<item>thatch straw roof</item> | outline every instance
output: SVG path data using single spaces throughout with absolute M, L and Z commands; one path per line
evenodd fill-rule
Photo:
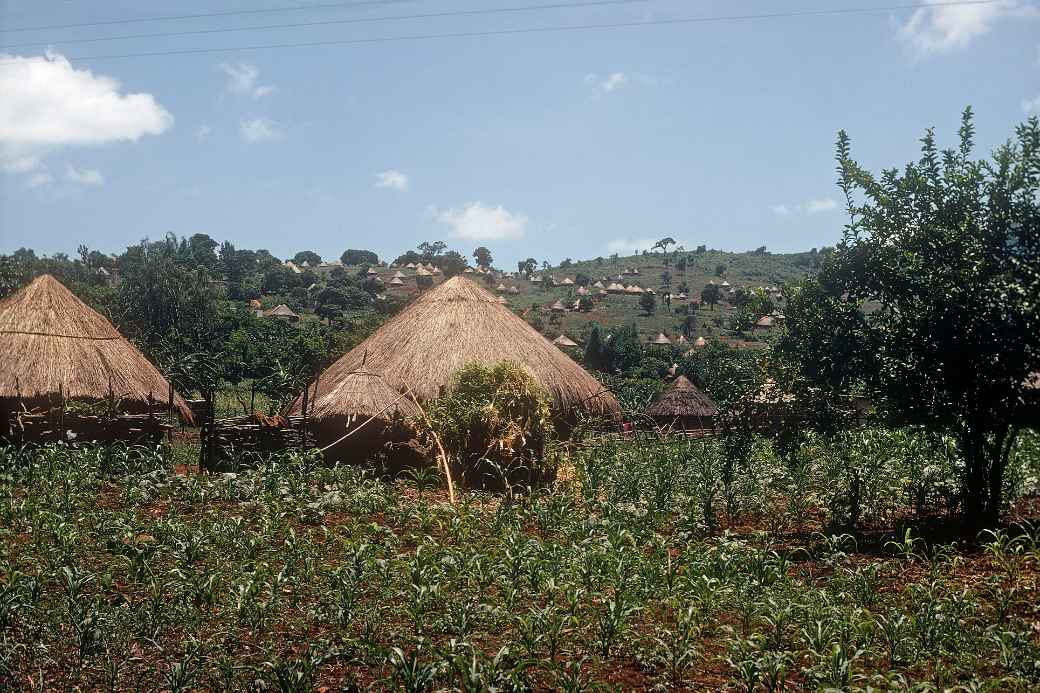
M 369 267 L 366 273 L 366 274 L 370 276 L 378 274 L 377 270 L 374 269 L 374 267 Z
M 772 316 L 767 315 L 762 317 L 755 323 L 755 327 L 764 328 L 770 328 L 774 326 L 775 320 Z
M 404 396 L 387 385 L 383 378 L 375 374 L 366 372 L 348 373 L 334 382 L 324 380 L 319 383 L 317 395 L 308 406 L 308 418 L 318 421 L 333 417 L 354 415 L 359 419 L 356 423 L 361 423 L 371 416 L 384 421 L 392 420 L 395 415 L 404 418 L 419 413 L 417 408 L 409 396 Z M 302 406 L 299 400 L 293 405 L 297 410 Z M 349 407 L 343 407 L 344 403 L 349 403 Z M 323 385 L 329 388 L 322 390 Z
M 656 399 L 644 413 L 653 417 L 673 417 L 677 418 L 692 417 L 712 417 L 718 412 L 717 406 L 685 376 L 680 375 L 669 388 Z
M 670 339 L 661 331 L 655 338 L 651 340 L 651 344 L 658 345 L 671 345 L 672 343 Z
M 432 276 L 431 273 L 421 266 L 416 269 L 416 276 Z
M 507 307 L 499 304 L 496 297 L 463 276 L 456 276 L 423 294 L 364 341 L 319 376 L 317 401 L 321 402 L 328 393 L 340 393 L 328 406 L 315 410 L 315 415 L 348 414 L 357 411 L 357 398 L 348 390 L 340 389 L 340 384 L 359 371 L 382 376 L 383 381 L 393 392 L 411 388 L 420 401 L 436 398 L 460 367 L 472 363 L 490 364 L 508 360 L 520 362 L 551 396 L 555 410 L 564 414 L 580 408 L 594 414 L 617 414 L 621 410 L 616 400 L 599 382 Z M 302 404 L 299 397 L 291 409 L 298 412 Z
M 579 346 L 577 343 L 570 339 L 566 335 L 562 334 L 552 341 L 554 342 L 552 343 L 560 347 L 575 347 Z
M 700 336 L 694 341 L 693 346 L 697 348 L 707 347 L 707 342 L 703 336 Z
M 633 284 L 625 288 L 625 294 L 631 294 L 638 295 L 644 293 L 643 289 L 637 285 Z
M 122 336 L 109 321 L 88 306 L 52 276 L 42 275 L 0 303 L 0 397 L 29 400 L 49 398 L 60 394 L 69 400 L 104 400 L 112 395 L 134 405 L 127 409 L 144 409 L 151 397 L 157 406 L 168 401 L 169 383 L 138 349 Z M 181 395 L 174 393 L 174 404 L 186 420 L 191 421 L 190 410 Z
M 606 290 L 609 293 L 625 293 L 625 288 L 621 285 L 617 283 L 611 283 Z
M 594 288 L 600 289 L 605 288 L 603 282 L 601 281 L 596 281 L 593 285 Z
M 285 304 L 279 304 L 279 305 L 263 313 L 263 317 L 275 317 L 296 318 L 300 317 Z
M 572 279 L 568 277 L 562 280 L 561 284 L 564 285 L 574 285 L 575 282 Z
M 552 304 L 551 309 L 553 311 L 567 311 L 566 306 L 559 300 Z
M 400 286 L 404 285 L 404 281 L 400 278 L 398 277 L 394 277 L 389 283 L 393 286 Z
M 394 279 L 404 279 L 406 275 L 399 271 L 396 271 L 394 275 L 393 276 Z

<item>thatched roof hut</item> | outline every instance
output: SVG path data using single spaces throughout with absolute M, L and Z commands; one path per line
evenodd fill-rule
M 658 425 L 670 427 L 683 431 L 701 431 L 711 429 L 714 424 L 714 418 L 718 411 L 717 406 L 685 376 L 680 375 L 669 388 L 656 399 L 644 413 L 653 419 Z
M 567 310 L 566 306 L 559 299 L 553 303 L 550 308 L 553 312 L 564 312 Z
M 366 386 L 399 393 L 409 389 L 420 402 L 437 397 L 459 368 L 471 363 L 491 364 L 507 360 L 521 363 L 551 397 L 554 411 L 566 421 L 579 409 L 600 416 L 614 416 L 620 413 L 619 403 L 598 381 L 486 290 L 460 275 L 449 279 L 421 296 L 319 376 L 313 417 L 319 421 L 318 440 L 333 435 L 332 441 L 344 434 L 343 418 L 357 412 L 364 399 L 341 384 L 361 372 L 379 377 L 364 381 Z M 302 397 L 290 406 L 291 413 L 301 413 Z
M 553 345 L 554 344 L 560 347 L 578 347 L 579 345 L 565 335 L 561 333 L 557 338 L 553 340 Z
M 757 320 L 754 326 L 755 328 L 764 329 L 768 329 L 774 327 L 775 321 L 774 316 L 766 315 Z
M 0 433 L 6 430 L 5 411 L 11 411 L 21 402 L 28 406 L 44 406 L 51 403 L 58 404 L 61 399 L 94 402 L 118 398 L 123 412 L 144 413 L 151 406 L 160 410 L 168 401 L 170 385 L 160 372 L 105 318 L 88 306 L 51 275 L 43 275 L 0 302 L 0 420 Z M 173 403 L 185 420 L 192 421 L 190 409 L 182 397 L 175 392 Z
M 656 345 L 667 346 L 671 346 L 672 344 L 671 340 L 662 332 L 650 341 L 651 344 Z
M 392 286 L 403 286 L 404 282 L 402 278 L 398 277 L 395 277 L 388 283 Z
M 279 305 L 263 313 L 263 317 L 268 318 L 279 318 L 294 322 L 299 320 L 299 316 L 285 304 L 279 304 Z
M 605 287 L 602 281 L 597 280 L 593 285 L 594 288 L 599 289 L 605 288 Z
M 625 288 L 625 294 L 640 295 L 644 293 L 643 289 L 637 285 L 633 284 Z
M 611 283 L 606 290 L 608 293 L 615 294 L 625 293 L 625 288 L 621 285 L 617 283 Z

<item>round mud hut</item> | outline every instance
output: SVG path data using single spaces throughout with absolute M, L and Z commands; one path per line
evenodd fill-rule
M 704 433 L 714 428 L 714 419 L 718 410 L 714 402 L 709 398 L 686 377 L 680 375 L 665 392 L 660 395 L 646 410 L 645 414 L 653 420 L 657 426 L 685 433 Z
M 107 410 L 127 414 L 148 414 L 165 412 L 171 404 L 185 421 L 193 420 L 188 405 L 163 376 L 107 319 L 88 306 L 51 275 L 43 275 L 0 302 L 0 429 L 0 436 L 26 441 L 75 438 L 100 440 L 133 437 L 134 427 L 127 427 L 123 436 L 115 425 L 104 427 L 89 424 L 95 417 L 63 417 L 69 401 L 86 404 L 108 403 Z M 26 421 L 37 421 L 35 431 L 26 428 Z M 62 416 L 61 426 L 55 426 L 54 416 Z M 76 421 L 86 429 L 75 431 Z
M 456 371 L 471 363 L 490 365 L 504 361 L 520 362 L 549 395 L 554 415 L 565 431 L 580 411 L 594 416 L 616 418 L 622 412 L 614 396 L 574 361 L 490 293 L 463 276 L 455 276 L 427 292 L 322 373 L 310 387 L 308 426 L 321 447 L 337 443 L 325 453 L 328 460 L 363 463 L 376 451 L 372 441 L 354 440 L 354 435 L 340 438 L 375 415 L 380 419 L 375 429 L 385 431 L 386 455 L 399 459 L 394 450 L 404 453 L 395 467 L 411 464 L 397 425 L 413 413 L 412 394 L 419 403 L 438 397 L 449 386 Z M 289 414 L 302 415 L 303 395 L 290 404 Z

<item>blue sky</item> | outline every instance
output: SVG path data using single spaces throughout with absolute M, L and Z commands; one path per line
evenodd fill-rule
M 849 130 L 858 160 L 875 170 L 914 158 L 924 127 L 935 126 L 941 143 L 953 145 L 961 109 L 970 103 L 976 110 L 980 154 L 1007 139 L 1016 124 L 1040 110 L 1040 8 L 1028 0 L 846 14 L 295 48 L 91 60 L 89 56 L 494 30 L 897 5 L 883 0 L 805 0 L 655 1 L 517 12 L 69 44 L 73 39 L 540 5 L 548 0 L 417 0 L 385 4 L 2 33 L 0 64 L 0 253 L 28 245 L 46 253 L 75 251 L 78 244 L 116 252 L 144 237 L 202 232 L 284 257 L 308 249 L 333 258 L 349 247 L 370 248 L 390 258 L 424 240 L 442 239 L 465 253 L 486 244 L 506 267 L 529 255 L 554 262 L 646 247 L 646 240 L 670 235 L 691 248 L 801 250 L 837 242 L 844 219 L 834 182 L 833 145 L 838 128 Z M 213 12 L 211 3 L 0 0 L 0 29 Z M 294 5 L 284 0 L 222 2 L 221 12 Z

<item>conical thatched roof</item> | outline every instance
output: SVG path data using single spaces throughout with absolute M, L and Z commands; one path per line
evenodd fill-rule
M 652 341 L 651 339 L 651 344 L 658 345 L 671 345 L 672 343 L 670 339 L 662 332 L 657 335 Z
M 551 305 L 551 310 L 556 311 L 566 311 L 566 307 L 559 299 Z
M 308 405 L 308 417 L 317 421 L 330 417 L 356 415 L 359 424 L 371 416 L 388 421 L 396 416 L 407 417 L 419 413 L 417 408 L 409 396 L 404 396 L 387 385 L 383 378 L 368 372 L 346 374 L 335 382 L 319 381 L 317 397 Z M 301 406 L 300 399 L 293 406 L 298 410 Z M 349 402 L 349 408 L 342 407 L 344 402 Z M 327 390 L 321 390 L 322 386 L 328 386 Z
M 158 408 L 169 399 L 169 383 L 138 349 L 122 336 L 109 321 L 88 306 L 51 275 L 42 275 L 0 303 L 0 397 L 30 400 L 48 398 L 61 394 L 68 400 L 104 400 L 112 395 L 134 405 L 127 409 L 144 409 L 151 397 Z M 181 395 L 174 393 L 174 404 L 186 420 L 191 421 L 190 410 Z
M 621 412 L 617 401 L 599 382 L 507 307 L 499 304 L 496 297 L 462 276 L 456 276 L 423 294 L 359 345 L 338 360 L 319 377 L 315 416 L 354 414 L 364 402 L 339 385 L 358 371 L 382 376 L 383 383 L 395 392 L 410 387 L 420 401 L 436 397 L 460 367 L 471 363 L 491 364 L 507 360 L 520 362 L 548 392 L 557 411 L 568 413 L 578 408 L 594 414 L 615 414 Z M 302 402 L 298 397 L 291 411 L 299 411 Z M 335 401 L 322 406 L 323 398 L 332 396 Z
M 279 317 L 296 318 L 300 317 L 285 304 L 279 304 L 279 305 L 263 313 L 264 317 Z
M 566 335 L 562 334 L 553 340 L 553 344 L 562 347 L 576 347 L 579 345 L 570 339 Z
M 699 336 L 694 342 L 694 348 L 702 348 L 707 346 L 707 343 L 703 336 Z
M 401 272 L 397 270 L 393 276 L 394 279 L 404 279 L 405 275 Z
M 395 277 L 390 281 L 390 285 L 395 286 L 400 286 L 404 285 L 404 283 L 403 279 L 398 277 Z
M 653 417 L 713 417 L 717 412 L 717 406 L 685 376 L 680 375 L 669 388 L 656 399 L 644 413 Z

